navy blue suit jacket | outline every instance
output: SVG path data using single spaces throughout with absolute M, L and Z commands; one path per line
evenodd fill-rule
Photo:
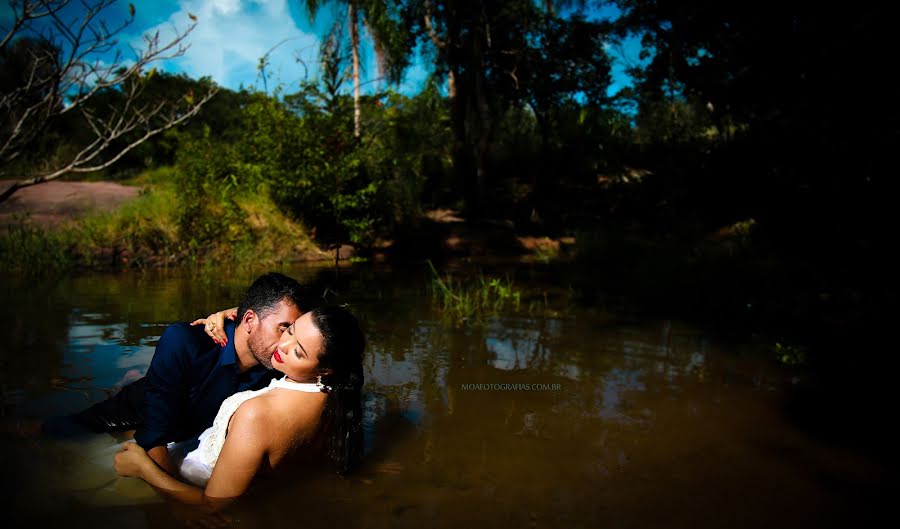
M 195 437 L 211 425 L 223 400 L 241 390 L 264 388 L 277 373 L 258 365 L 243 373 L 239 373 L 234 341 L 235 322 L 226 321 L 225 331 L 229 341 L 225 347 L 219 346 L 206 334 L 201 326 L 191 326 L 186 323 L 177 323 L 168 327 L 161 336 L 145 378 L 146 389 L 143 420 L 133 436 L 138 444 L 146 450 L 172 442 L 179 442 Z

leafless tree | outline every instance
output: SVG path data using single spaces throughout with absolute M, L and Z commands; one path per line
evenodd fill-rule
M 73 153 L 51 165 L 35 169 L 0 193 L 0 204 L 21 188 L 55 179 L 65 174 L 97 171 L 112 165 L 128 152 L 155 135 L 181 124 L 195 114 L 218 90 L 213 86 L 203 95 L 185 94 L 176 100 L 152 101 L 141 97 L 147 78 L 154 74 L 150 64 L 181 56 L 187 49 L 186 38 L 197 25 L 196 17 L 190 14 L 191 22 L 184 31 L 174 30 L 174 37 L 161 41 L 159 33 L 144 35 L 141 48 L 132 48 L 133 60 L 122 56 L 118 38 L 134 22 L 135 7 L 128 4 L 129 14 L 118 26 L 107 26 L 110 9 L 118 0 L 79 0 L 77 4 L 69 0 L 8 0 L 13 16 L 10 27 L 0 27 L 0 68 L 18 45 L 30 42 L 23 50 L 28 55 L 11 86 L 0 86 L 0 178 L 27 151 L 56 118 L 76 114 L 91 138 Z M 88 104 L 92 97 L 110 89 L 119 93 L 115 107 L 99 112 Z

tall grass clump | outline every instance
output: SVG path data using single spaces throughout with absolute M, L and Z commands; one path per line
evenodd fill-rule
M 517 288 L 509 277 L 501 278 L 489 278 L 480 274 L 472 281 L 463 281 L 455 279 L 448 274 L 441 276 L 430 261 L 428 263 L 432 277 L 431 286 L 433 302 L 445 318 L 455 325 L 470 324 L 483 324 L 489 317 L 498 315 L 505 310 L 520 310 L 522 292 Z
M 72 242 L 74 251 L 79 258 L 79 264 L 90 267 L 105 266 L 129 266 L 144 267 L 177 262 L 181 256 L 181 244 L 179 240 L 175 218 L 178 201 L 174 185 L 159 184 L 143 190 L 137 199 L 126 203 L 112 212 L 95 214 L 76 221 L 64 228 Z
M 15 223 L 8 226 L 5 233 L 0 236 L 0 261 L 4 270 L 13 272 L 58 271 L 68 268 L 72 261 L 69 239 L 66 234 L 44 230 L 31 224 L 26 217 L 20 217 Z

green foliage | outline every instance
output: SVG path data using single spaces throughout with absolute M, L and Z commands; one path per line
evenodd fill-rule
M 145 191 L 137 198 L 113 212 L 91 215 L 55 229 L 38 227 L 24 219 L 10 227 L 5 235 L 0 236 L 0 255 L 8 270 L 23 273 L 38 273 L 67 270 L 73 267 L 118 267 L 135 266 L 140 267 L 177 262 L 179 245 L 171 214 L 177 203 L 172 188 L 161 188 L 155 191 Z
M 273 99 L 253 111 L 253 122 L 246 127 L 254 150 L 255 162 L 266 166 L 266 178 L 274 192 L 273 199 L 308 224 L 316 227 L 317 239 L 326 244 L 350 242 L 364 246 L 373 240 L 375 223 L 383 217 L 380 173 L 368 173 L 366 144 L 354 138 L 352 127 L 352 109 L 349 98 L 321 93 L 316 86 L 308 85 L 292 99 L 299 114 L 291 113 L 287 106 Z M 272 126 L 278 127 L 280 140 L 274 143 L 254 139 L 265 135 Z
M 452 161 L 449 147 L 452 143 L 447 105 L 435 83 L 429 83 L 416 97 L 408 97 L 389 91 L 384 97 L 384 103 L 376 105 L 371 114 L 371 122 L 367 124 L 372 133 L 363 137 L 368 155 L 365 163 L 370 173 L 378 171 L 383 173 L 384 189 L 391 206 L 390 219 L 395 223 L 404 223 L 420 213 L 421 205 L 434 205 L 443 190 L 436 189 L 450 172 Z
M 304 84 L 300 92 L 282 97 L 278 90 L 272 97 L 257 93 L 249 96 L 239 111 L 242 136 L 236 139 L 214 138 L 210 133 L 198 138 L 182 137 L 178 157 L 178 177 L 183 205 L 179 222 L 183 239 L 192 241 L 192 248 L 201 253 L 221 234 L 222 226 L 239 226 L 235 205 L 236 197 L 267 193 L 284 212 L 314 228 L 317 240 L 324 246 L 349 242 L 364 248 L 398 223 L 407 221 L 419 212 L 420 199 L 430 171 L 443 171 L 448 163 L 446 120 L 439 117 L 446 114 L 438 89 L 433 86 L 414 99 L 391 92 L 363 99 L 366 133 L 360 139 L 353 136 L 352 99 L 338 92 L 339 86 Z M 241 232 L 231 232 L 228 237 L 241 237 Z
M 229 145 L 214 143 L 206 138 L 190 142 L 179 153 L 176 177 L 176 182 L 180 192 L 178 198 L 180 205 L 177 215 L 177 224 L 180 238 L 186 242 L 190 253 L 196 255 L 210 251 L 217 240 L 228 240 L 240 230 L 233 225 L 239 220 L 233 197 L 237 176 L 234 171 L 234 154 Z
M 427 89 L 420 98 L 409 98 L 393 93 L 364 98 L 367 133 L 360 138 L 353 137 L 352 100 L 339 92 L 340 80 L 334 80 L 335 85 L 306 83 L 298 93 L 283 96 L 278 90 L 271 96 L 258 93 L 249 95 L 239 113 L 240 139 L 213 138 L 211 134 L 196 138 L 183 138 L 178 157 L 178 176 L 183 206 L 178 220 L 182 238 L 191 242 L 192 252 L 205 253 L 225 229 L 227 237 L 241 239 L 236 197 L 268 194 L 283 211 L 315 229 L 316 239 L 324 246 L 349 242 L 365 248 L 377 237 L 417 213 L 426 170 L 446 164 L 446 124 L 430 114 L 443 109 L 436 88 Z
M 301 259 L 327 259 L 328 255 L 318 250 L 308 237 L 305 228 L 284 215 L 268 197 L 267 193 L 239 193 L 226 189 L 231 180 L 222 178 L 229 166 L 228 156 L 222 156 L 223 162 L 213 163 L 214 151 L 198 152 L 178 169 L 169 168 L 143 173 L 133 182 L 146 184 L 139 197 L 110 212 L 90 215 L 55 229 L 40 228 L 23 218 L 0 236 L 0 254 L 7 271 L 37 273 L 81 267 L 97 268 L 154 267 L 194 262 L 239 263 L 273 263 Z

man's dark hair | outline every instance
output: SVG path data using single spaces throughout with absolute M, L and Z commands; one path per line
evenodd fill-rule
M 262 319 L 273 311 L 280 301 L 285 300 L 294 305 L 303 313 L 307 312 L 316 306 L 313 301 L 313 297 L 309 293 L 299 282 L 292 278 L 276 272 L 270 272 L 257 278 L 246 291 L 238 306 L 237 321 L 241 321 L 246 312 L 251 309 Z

